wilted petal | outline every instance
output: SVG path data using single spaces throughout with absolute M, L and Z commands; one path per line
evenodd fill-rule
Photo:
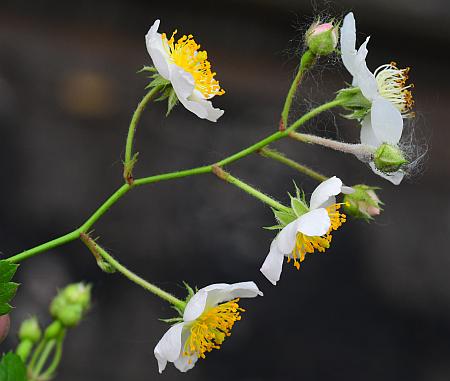
M 154 354 L 158 362 L 159 373 L 162 373 L 166 366 L 168 361 L 173 362 L 178 359 L 180 355 L 181 347 L 181 340 L 182 330 L 185 323 L 178 323 L 170 328 L 164 335 L 161 339 L 156 346 L 154 350 Z
M 323 208 L 319 208 L 311 211 L 301 216 L 298 220 L 298 231 L 308 236 L 321 236 L 328 232 L 331 222 L 327 210 Z
M 357 53 L 355 48 L 356 44 L 356 31 L 355 20 L 352 12 L 351 12 L 345 16 L 342 27 L 340 31 L 341 36 L 340 41 L 342 58 L 344 65 L 352 76 L 355 72 L 356 56 Z
M 271 244 L 269 253 L 260 269 L 263 275 L 274 285 L 279 281 L 282 270 L 283 263 L 284 259 L 284 254 L 279 251 L 276 242 L 276 238 Z
M 329 201 L 330 197 L 335 196 L 341 193 L 342 183 L 340 179 L 335 176 L 333 176 L 320 184 L 313 192 L 311 196 L 310 203 L 310 208 L 311 210 L 319 208 Z
M 390 102 L 382 97 L 378 97 L 373 101 L 371 111 L 371 122 L 373 131 L 378 140 L 382 143 L 387 143 L 395 145 L 398 143 L 401 137 L 403 129 L 403 120 L 400 111 Z
M 374 163 L 370 162 L 369 164 L 374 173 L 385 179 L 389 181 L 395 185 L 399 185 L 403 179 L 405 174 L 402 170 L 390 173 L 385 173 L 377 169 Z

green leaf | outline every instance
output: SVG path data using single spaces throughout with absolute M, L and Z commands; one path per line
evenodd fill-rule
M 2 259 L 0 262 L 0 316 L 9 313 L 13 307 L 9 303 L 14 296 L 16 292 L 19 285 L 11 281 L 18 267 L 18 264 L 13 264 Z
M 22 360 L 21 360 L 19 356 L 11 352 L 9 352 L 1 358 L 0 365 L 0 381 L 27 381 L 26 372 L 26 367 Z
M 168 99 L 168 107 L 166 115 L 166 117 L 169 115 L 173 108 L 178 102 L 178 98 L 174 90 L 172 88 L 169 96 Z

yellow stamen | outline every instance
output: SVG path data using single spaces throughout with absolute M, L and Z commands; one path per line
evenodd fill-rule
M 219 305 L 204 312 L 200 317 L 196 319 L 190 329 L 190 334 L 184 345 L 183 355 L 190 357 L 195 354 L 200 358 L 205 358 L 205 353 L 213 350 L 211 349 L 219 349 L 225 338 L 231 335 L 231 330 L 235 322 L 241 319 L 240 313 L 246 311 L 238 306 L 239 298 L 227 302 Z
M 200 45 L 195 42 L 192 35 L 184 35 L 175 42 L 175 38 L 174 37 L 177 32 L 176 29 L 169 40 L 164 32 L 162 35 L 163 43 L 173 63 L 182 68 L 193 76 L 195 84 L 195 88 L 203 94 L 205 98 L 211 98 L 217 95 L 222 95 L 226 92 L 222 89 L 221 89 L 218 81 L 214 78 L 216 73 L 211 71 L 211 65 L 207 58 L 207 51 L 199 51 Z
M 415 113 L 411 111 L 414 104 L 411 90 L 414 86 L 414 84 L 405 85 L 410 75 L 408 75 L 410 68 L 403 69 L 399 69 L 394 61 L 389 64 L 383 65 L 376 69 L 374 74 L 377 82 L 380 95 L 391 102 L 397 107 L 404 117 L 413 117 Z
M 300 263 L 304 261 L 306 254 L 312 254 L 316 250 L 320 252 L 323 252 L 330 247 L 330 243 L 332 239 L 332 235 L 331 232 L 338 229 L 346 220 L 346 215 L 339 212 L 339 210 L 342 204 L 334 204 L 326 208 L 331 222 L 329 229 L 325 235 L 321 236 L 308 236 L 302 233 L 298 232 L 296 238 L 296 243 L 291 255 L 287 260 L 288 264 L 293 258 L 294 266 L 298 271 L 300 268 Z

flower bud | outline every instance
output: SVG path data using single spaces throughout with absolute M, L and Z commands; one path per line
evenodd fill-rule
M 59 292 L 50 305 L 50 311 L 53 317 L 61 322 L 65 326 L 71 327 L 77 325 L 80 321 L 90 305 L 90 298 L 91 286 L 83 283 L 76 283 L 68 286 Z
M 30 354 L 32 349 L 33 349 L 33 343 L 29 340 L 24 340 L 26 341 L 21 341 L 17 347 L 16 352 L 17 355 L 21 358 L 23 362 L 27 362 L 26 361 Z
M 44 335 L 47 340 L 49 340 L 54 339 L 58 337 L 63 327 L 62 326 L 60 321 L 58 320 L 56 320 L 49 325 L 45 331 Z
M 387 173 L 394 172 L 400 169 L 402 165 L 408 162 L 405 158 L 401 150 L 394 146 L 385 143 L 379 146 L 374 155 L 374 163 L 377 169 L 383 172 Z
M 310 27 L 306 33 L 306 43 L 308 47 L 314 54 L 319 56 L 328 55 L 332 53 L 336 48 L 338 41 L 339 33 L 338 28 L 331 23 L 324 23 L 314 22 Z
M 0 316 L 0 343 L 6 338 L 9 332 L 10 324 L 10 320 L 9 315 L 4 315 Z
M 357 218 L 365 219 L 367 221 L 380 214 L 381 210 L 381 205 L 382 203 L 379 199 L 374 190 L 378 188 L 368 186 L 361 184 L 353 186 L 354 192 L 350 194 L 344 194 L 344 203 L 345 201 L 344 209 L 347 214 Z
M 20 340 L 23 341 L 28 340 L 32 343 L 36 343 L 40 339 L 42 334 L 38 321 L 36 317 L 32 317 L 28 319 L 24 321 L 23 321 L 20 327 L 18 335 Z

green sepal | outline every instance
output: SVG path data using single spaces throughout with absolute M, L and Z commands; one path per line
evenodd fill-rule
M 11 281 L 17 270 L 18 266 L 17 264 L 13 264 L 2 259 L 0 262 L 0 316 L 9 313 L 13 307 L 9 303 L 16 293 L 19 284 Z
M 181 317 L 174 317 L 176 318 L 161 319 L 161 318 L 157 320 L 159 320 L 166 323 L 171 324 L 178 323 L 183 321 L 183 318 Z
M 294 212 L 290 213 L 283 211 L 272 209 L 276 219 L 283 227 L 287 225 L 296 219 L 296 216 Z
M 166 118 L 169 115 L 173 108 L 177 105 L 178 101 L 178 97 L 172 87 L 170 90 L 170 93 L 168 97 L 168 106 L 166 114 Z
M 280 224 L 279 225 L 275 225 L 267 227 L 263 227 L 263 229 L 268 230 L 281 230 L 284 226 Z
M 149 89 L 155 87 L 161 87 L 163 88 L 169 85 L 170 85 L 170 81 L 164 78 L 160 75 L 158 74 L 153 74 L 155 75 L 151 76 L 152 80 L 145 88 L 145 89 Z
M 335 99 L 341 101 L 341 106 L 345 109 L 351 111 L 351 113 L 342 116 L 348 119 L 355 119 L 360 120 L 364 118 L 370 110 L 372 105 L 370 101 L 363 95 L 359 87 L 351 87 L 339 90 Z
M 171 93 L 172 88 L 171 87 L 167 87 L 162 91 L 162 95 L 154 100 L 156 101 L 154 102 L 159 102 L 164 100 L 168 98 L 170 98 L 169 97 Z
M 143 66 L 142 69 L 138 70 L 136 73 L 148 72 L 152 73 L 156 73 L 157 71 L 158 70 L 154 67 L 152 66 Z
M 177 306 L 171 305 L 171 309 L 172 307 L 179 315 L 181 318 L 183 315 L 184 311 L 183 311 L 179 308 Z
M 294 212 L 296 215 L 296 217 L 299 217 L 309 211 L 309 209 L 305 202 L 302 201 L 297 198 L 291 197 L 291 207 Z
M 16 354 L 10 352 L 4 355 L 3 355 L 0 361 L 0 381 L 27 381 L 27 377 L 26 373 L 27 373 L 26 367 L 24 363 L 20 357 Z

